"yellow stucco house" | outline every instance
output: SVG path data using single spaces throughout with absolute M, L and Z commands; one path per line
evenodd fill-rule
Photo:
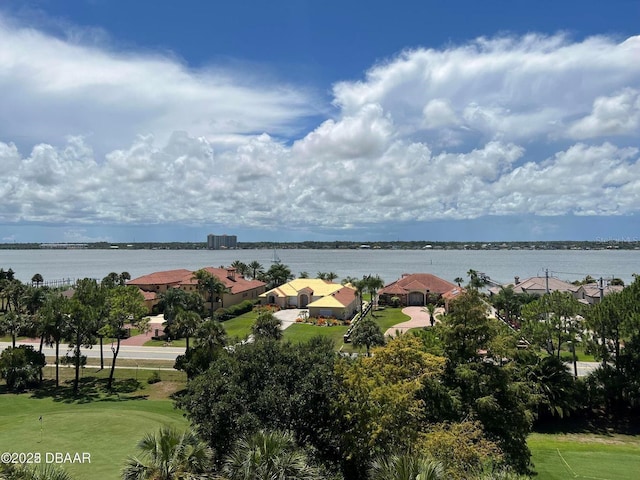
M 261 303 L 277 305 L 281 308 L 305 308 L 309 310 L 309 317 L 334 317 L 340 319 L 349 319 L 357 312 L 358 302 L 355 289 L 349 286 L 345 286 L 324 280 L 318 279 L 299 278 L 268 291 L 260 295 Z

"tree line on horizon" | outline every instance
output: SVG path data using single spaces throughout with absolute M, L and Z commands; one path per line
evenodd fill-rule
M 188 474 L 217 479 L 290 478 L 369 480 L 402 478 L 493 479 L 524 479 L 535 470 L 525 439 L 533 429 L 552 424 L 560 428 L 567 419 L 588 424 L 602 422 L 614 426 L 632 423 L 640 412 L 640 279 L 594 306 L 582 305 L 570 295 L 556 292 L 538 297 L 516 295 L 509 286 L 490 299 L 482 293 L 484 279 L 472 269 L 464 293 L 451 303 L 450 311 L 429 327 L 385 340 L 372 313 L 360 322 L 363 346 L 370 340 L 371 355 L 353 357 L 336 354 L 333 342 L 319 336 L 298 344 L 283 340 L 279 322 L 269 310 L 260 310 L 252 329 L 253 342 L 234 343 L 226 335 L 215 310 L 204 309 L 204 300 L 221 295 L 220 286 L 204 271 L 194 272 L 199 291 L 164 295 L 162 307 L 170 330 L 193 339 L 175 365 L 188 374 L 186 389 L 174 400 L 193 425 L 185 431 L 160 430 L 141 439 L 135 454 L 124 463 L 122 478 L 179 478 Z M 125 272 L 97 281 L 80 282 L 70 300 L 53 291 L 36 310 L 30 296 L 47 289 L 26 286 L 18 296 L 18 283 L 4 279 L 0 296 L 9 300 L 1 328 L 13 336 L 16 316 L 27 319 L 37 315 L 50 322 L 69 321 L 77 328 L 84 325 L 94 341 L 99 331 L 94 319 L 101 318 L 110 335 L 122 328 L 122 321 L 136 318 L 124 292 L 128 290 Z M 576 346 L 592 353 L 602 364 L 593 374 L 581 379 L 567 368 L 576 358 Z M 63 334 L 80 346 L 84 340 L 73 328 Z M 32 358 L 34 384 L 42 367 Z M 498 319 L 487 315 L 490 303 L 497 311 Z M 0 355 L 0 373 L 8 371 Z M 331 272 L 318 272 L 318 277 L 332 277 Z M 156 449 L 160 445 L 173 445 L 167 451 Z M 163 477 L 157 472 L 174 472 Z

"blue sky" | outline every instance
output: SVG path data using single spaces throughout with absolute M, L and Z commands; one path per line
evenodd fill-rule
M 640 31 L 640 1 L 495 1 L 316 2 L 298 1 L 247 2 L 83 0 L 6 1 L 0 7 L 0 159 L 6 178 L 0 188 L 0 242 L 117 241 L 204 241 L 207 233 L 237 233 L 240 240 L 471 240 L 637 239 L 640 207 Z

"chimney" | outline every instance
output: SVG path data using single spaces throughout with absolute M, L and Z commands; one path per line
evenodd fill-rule
M 518 276 L 516 276 L 514 277 L 515 285 L 518 285 L 520 282 L 520 277 Z
M 227 278 L 228 278 L 233 281 L 235 281 L 235 272 L 236 272 L 235 268 L 231 267 L 228 267 L 227 270 Z

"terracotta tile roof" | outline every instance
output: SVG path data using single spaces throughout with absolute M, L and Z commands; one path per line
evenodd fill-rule
M 441 278 L 431 274 L 421 273 L 416 274 L 405 274 L 398 280 L 384 287 L 378 294 L 388 294 L 392 295 L 405 294 L 415 291 L 419 291 L 425 293 L 428 289 L 430 293 L 443 294 L 459 287 L 455 284 L 447 281 Z
M 156 272 L 133 279 L 127 282 L 128 285 L 167 285 L 184 284 L 189 281 L 193 275 L 192 271 L 184 269 L 179 269 L 175 270 L 172 270 Z
M 139 277 L 128 281 L 127 284 L 140 286 L 151 285 L 184 286 L 185 285 L 196 285 L 198 281 L 193 278 L 195 271 L 183 269 L 172 270 L 157 272 Z M 204 269 L 216 277 L 234 294 L 242 292 L 263 286 L 263 282 L 256 280 L 248 280 L 241 276 L 235 274 L 235 269 L 231 268 L 224 268 L 205 267 Z

